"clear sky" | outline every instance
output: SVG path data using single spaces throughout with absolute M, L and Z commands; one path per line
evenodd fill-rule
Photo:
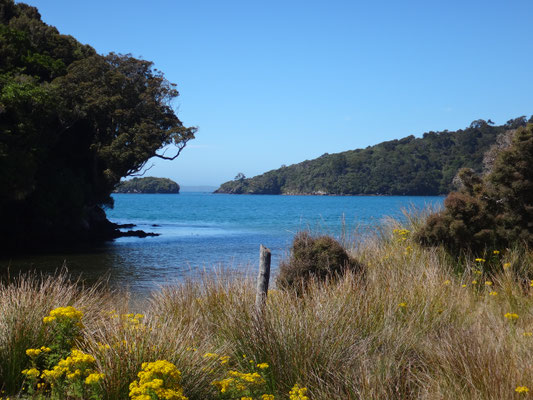
M 421 136 L 425 131 L 464 128 L 477 118 L 491 119 L 499 125 L 512 118 L 533 113 L 533 0 L 352 1 L 274 0 L 263 1 L 203 0 L 94 0 L 90 1 L 56 0 L 26 0 L 38 8 L 44 21 L 104 54 L 110 52 L 127 53 L 153 61 L 169 80 L 178 84 L 180 95 L 175 105 L 178 115 L 185 125 L 199 127 L 197 136 L 174 162 L 158 160 L 148 175 L 172 178 L 182 185 L 217 185 L 242 172 L 249 177 L 277 168 L 329 153 L 344 151 L 410 135 Z

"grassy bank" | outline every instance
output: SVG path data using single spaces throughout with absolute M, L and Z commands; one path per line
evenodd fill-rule
M 501 249 L 498 254 L 476 254 L 462 260 L 454 259 L 439 249 L 421 248 L 411 241 L 409 232 L 392 222 L 390 226 L 365 243 L 352 243 L 351 254 L 367 266 L 364 274 L 348 274 L 340 280 L 326 284 L 311 284 L 303 297 L 275 289 L 270 291 L 265 312 L 259 319 L 254 308 L 254 282 L 215 277 L 166 288 L 154 294 L 141 315 L 128 315 L 128 299 L 99 287 L 85 288 L 69 281 L 65 275 L 42 279 L 35 275 L 24 276 L 0 285 L 0 384 L 7 395 L 16 395 L 31 380 L 20 373 L 36 362 L 25 352 L 55 343 L 53 323 L 42 322 L 57 307 L 72 306 L 83 313 L 75 347 L 94 358 L 91 371 L 104 374 L 97 383 L 100 399 L 128 399 L 132 382 L 139 380 L 138 373 L 149 366 L 143 363 L 166 360 L 175 365 L 181 374 L 174 382 L 188 399 L 231 399 L 235 398 L 282 399 L 424 399 L 515 399 L 529 396 L 528 388 L 533 389 L 533 304 L 530 272 L 533 268 L 533 259 L 522 249 Z M 307 393 L 291 391 L 295 384 L 307 388 Z M 236 388 L 240 378 L 246 387 Z

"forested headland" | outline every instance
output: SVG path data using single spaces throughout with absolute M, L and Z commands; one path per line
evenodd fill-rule
M 148 177 L 142 178 L 133 178 L 129 180 L 121 182 L 115 189 L 115 193 L 146 193 L 148 194 L 153 193 L 172 193 L 176 194 L 180 192 L 180 187 L 177 183 L 170 179 L 166 178 Z
M 469 168 L 479 173 L 483 171 L 485 154 L 505 132 L 527 125 L 527 117 L 519 117 L 497 127 L 489 120 L 476 120 L 467 128 L 456 131 L 428 132 L 423 134 L 423 138 L 416 138 L 412 135 L 398 140 L 389 141 L 365 148 L 333 154 L 325 154 L 318 158 L 270 171 L 252 178 L 245 178 L 243 174 L 236 176 L 235 180 L 224 183 L 214 193 L 249 194 L 285 194 L 289 195 L 312 194 L 345 195 L 437 195 L 449 193 L 453 188 L 454 177 L 461 168 Z
M 142 169 L 149 158 L 158 157 L 169 160 L 175 159 L 195 133 L 196 129 L 184 126 L 171 107 L 171 101 L 179 95 L 175 85 L 167 81 L 162 73 L 154 68 L 152 62 L 118 54 L 99 55 L 92 47 L 80 43 L 73 37 L 60 34 L 56 28 L 43 22 L 37 9 L 11 0 L 0 0 L 0 244 L 9 248 L 45 247 L 48 243 L 62 243 L 108 239 L 121 233 L 107 220 L 103 208 L 113 206 L 111 194 L 121 178 L 134 175 Z M 174 144 L 174 153 L 157 153 L 160 148 Z

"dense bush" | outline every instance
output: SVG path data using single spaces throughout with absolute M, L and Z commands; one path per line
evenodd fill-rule
M 533 245 L 533 123 L 527 126 L 518 128 L 512 136 L 512 140 L 509 146 L 501 150 L 495 158 L 491 169 L 485 176 L 479 177 L 470 170 L 462 170 L 458 176 L 461 183 L 460 191 L 451 193 L 446 199 L 442 211 L 429 217 L 425 225 L 415 235 L 422 243 L 431 245 L 442 244 L 453 252 L 465 250 L 481 251 L 485 249 L 509 247 L 515 243 L 523 243 L 529 246 Z
M 340 243 L 332 237 L 327 235 L 315 237 L 306 232 L 301 232 L 295 236 L 293 242 L 289 259 L 281 262 L 279 272 L 276 281 L 277 286 L 281 288 L 293 288 L 300 289 L 312 280 L 323 281 L 343 275 L 346 270 L 351 270 L 355 271 L 362 270 L 362 265 L 351 257 Z

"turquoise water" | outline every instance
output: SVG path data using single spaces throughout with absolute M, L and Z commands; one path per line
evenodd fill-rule
M 217 195 L 208 193 L 183 193 L 178 195 L 172 194 L 114 194 L 115 208 L 105 211 L 112 222 L 137 224 L 136 229 L 159 233 L 159 237 L 135 238 L 121 238 L 110 243 L 83 251 L 23 257 L 1 262 L 5 266 L 7 262 L 12 270 L 34 268 L 49 270 L 58 269 L 64 262 L 72 273 L 81 273 L 90 281 L 106 275 L 112 287 L 129 287 L 132 292 L 142 295 L 159 286 L 197 275 L 201 271 L 210 271 L 219 266 L 247 273 L 254 273 L 257 267 L 260 243 L 272 249 L 273 271 L 286 254 L 294 234 L 300 230 L 306 229 L 340 235 L 344 226 L 348 235 L 356 229 L 362 233 L 368 227 L 381 223 L 386 216 L 402 218 L 401 208 L 439 207 L 442 203 L 443 197 L 424 197 L 324 196 Z

